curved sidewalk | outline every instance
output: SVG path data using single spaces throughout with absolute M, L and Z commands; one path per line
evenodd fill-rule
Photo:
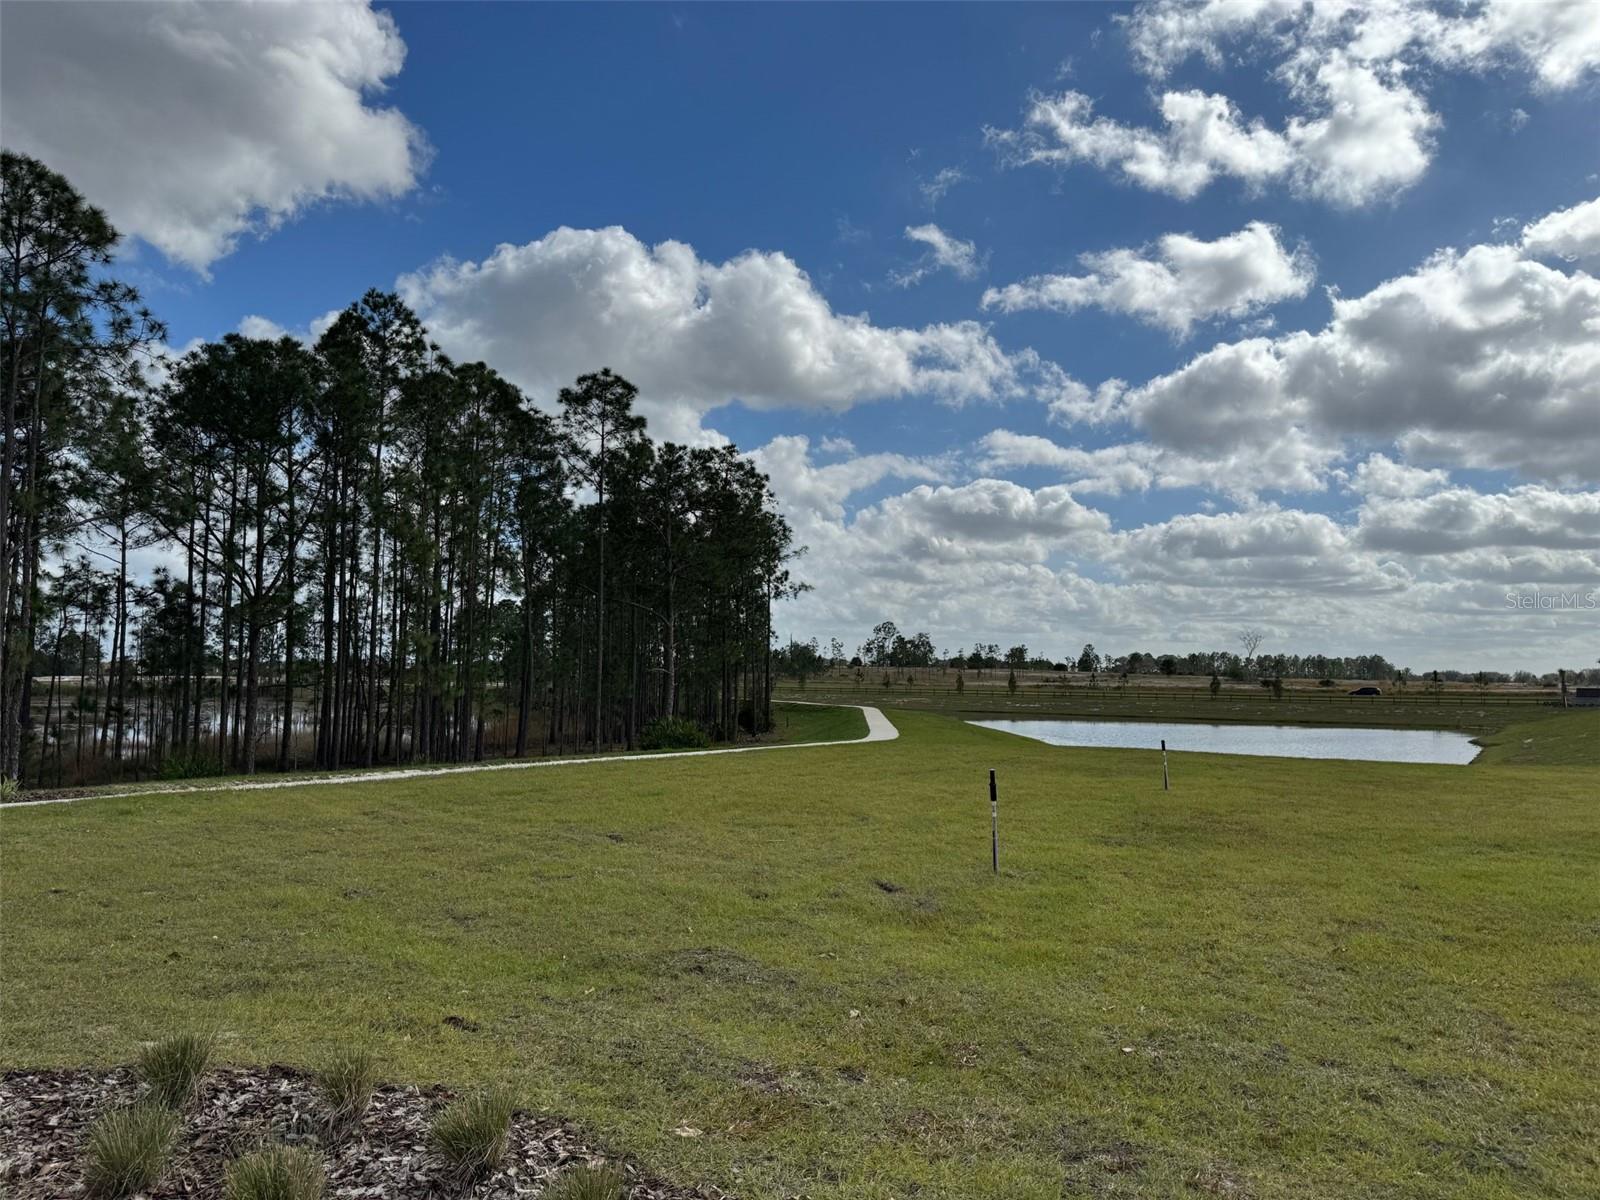
M 660 760 L 765 751 L 793 750 L 888 741 L 898 738 L 898 730 L 878 708 L 872 706 L 798 701 L 780 701 L 788 704 L 860 709 L 867 721 L 867 734 L 861 738 L 821 742 L 782 743 L 694 750 L 592 756 L 576 758 L 538 759 L 424 768 L 377 769 L 361 773 L 155 788 L 24 801 L 0 804 L 0 812 L 13 808 L 79 803 L 90 800 L 237 791 L 262 790 L 355 783 L 368 783 L 469 773 Z

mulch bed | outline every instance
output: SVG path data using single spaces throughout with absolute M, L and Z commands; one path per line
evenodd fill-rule
M 232 1157 L 269 1141 L 322 1145 L 318 1097 L 307 1072 L 275 1065 L 256 1069 L 214 1068 L 204 1078 L 198 1098 L 185 1114 L 183 1128 L 171 1163 L 148 1200 L 222 1196 L 225 1166 Z M 81 1196 L 82 1153 L 90 1124 L 102 1112 L 138 1100 L 141 1087 L 126 1068 L 9 1071 L 0 1076 L 0 1194 L 15 1200 Z M 454 1095 L 445 1087 L 379 1087 L 358 1129 L 336 1146 L 324 1146 L 329 1197 L 411 1200 L 456 1195 L 427 1147 L 429 1121 Z M 502 1166 L 469 1193 L 480 1200 L 537 1196 L 565 1167 L 607 1163 L 622 1166 L 629 1184 L 628 1200 L 733 1200 L 716 1187 L 679 1188 L 644 1176 L 633 1163 L 593 1147 L 573 1125 L 520 1110 L 515 1116 Z

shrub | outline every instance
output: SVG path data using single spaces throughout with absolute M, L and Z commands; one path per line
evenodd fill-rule
M 140 1053 L 136 1066 L 137 1075 L 149 1087 L 152 1100 L 180 1112 L 194 1097 L 201 1077 L 210 1063 L 215 1041 L 208 1035 L 185 1033 L 168 1037 L 149 1046 Z
M 21 790 L 21 786 L 19 781 L 8 776 L 0 775 L 0 802 L 8 802 L 16 799 Z
M 168 1161 L 179 1127 L 179 1118 L 175 1112 L 159 1104 L 144 1103 L 110 1112 L 98 1119 L 89 1131 L 84 1181 L 89 1194 L 99 1197 L 120 1197 L 151 1189 L 159 1179 Z
M 626 1181 L 621 1171 L 614 1166 L 568 1168 L 542 1192 L 542 1200 L 621 1200 L 625 1195 Z
M 225 1194 L 228 1200 L 320 1200 L 326 1189 L 326 1172 L 321 1156 L 310 1148 L 276 1145 L 245 1155 L 233 1161 L 227 1168 Z
M 328 1108 L 327 1125 L 330 1136 L 337 1138 L 357 1124 L 368 1109 L 377 1080 L 377 1061 L 367 1050 L 358 1048 L 338 1053 L 315 1073 L 315 1082 Z
M 755 700 L 751 698 L 741 702 L 737 715 L 737 725 L 739 730 L 753 736 L 767 732 L 772 728 L 770 710 L 764 705 L 758 706 Z
M 458 1184 L 464 1187 L 489 1173 L 497 1166 L 504 1154 L 515 1104 L 508 1091 L 496 1089 L 471 1095 L 452 1104 L 434 1119 L 430 1132 L 431 1144 Z
M 189 750 L 170 753 L 161 760 L 156 774 L 159 779 L 168 781 L 220 775 L 225 773 L 224 765 L 217 756 L 198 750 Z
M 651 722 L 642 731 L 639 742 L 641 749 L 648 750 L 687 749 L 705 748 L 711 745 L 710 737 L 700 725 L 690 719 L 675 717 L 664 717 Z

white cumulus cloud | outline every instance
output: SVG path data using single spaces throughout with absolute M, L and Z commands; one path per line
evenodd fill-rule
M 1427 168 L 1437 118 L 1405 83 L 1383 77 L 1372 68 L 1335 55 L 1295 86 L 1306 111 L 1290 119 L 1282 130 L 1272 129 L 1259 119 L 1246 120 L 1230 98 L 1197 90 L 1165 92 L 1159 102 L 1163 128 L 1156 130 L 1093 115 L 1091 99 L 1077 91 L 1033 98 L 1023 131 L 989 131 L 989 138 L 1014 162 L 1067 166 L 1081 162 L 1116 172 L 1127 182 L 1189 200 L 1220 178 L 1234 178 L 1255 191 L 1270 183 L 1287 183 L 1295 192 L 1346 207 L 1357 207 L 1390 196 L 1415 182 Z
M 1566 660 L 1585 613 L 1533 620 L 1507 614 L 1506 593 L 1543 588 L 1580 592 L 1600 584 L 1600 493 L 1527 485 L 1489 493 L 1446 484 L 1429 471 L 1405 480 L 1406 463 L 1368 459 L 1367 481 L 1387 480 L 1391 496 L 1375 487 L 1353 513 L 1332 514 L 1247 501 L 1236 511 L 1187 513 L 1125 529 L 1076 499 L 1077 483 L 1033 488 L 987 474 L 963 483 L 946 479 L 956 458 L 937 463 L 870 454 L 855 463 L 811 464 L 806 439 L 785 438 L 757 452 L 787 513 L 811 549 L 800 565 L 816 589 L 779 607 L 780 630 L 854 644 L 885 617 L 930 634 L 943 649 L 978 641 L 1021 642 L 1052 657 L 1066 657 L 1088 640 L 1104 651 L 1229 648 L 1239 624 L 1267 625 L 1277 648 L 1335 653 L 1382 652 L 1421 671 L 1433 666 L 1539 667 Z M 1151 447 L 1078 451 L 998 431 L 985 445 L 1011 462 L 1071 469 L 1138 461 Z M 848 512 L 845 494 L 920 471 L 934 472 L 930 481 Z
M 1196 323 L 1218 316 L 1243 318 L 1274 302 L 1305 296 L 1315 278 L 1315 267 L 1307 250 L 1285 248 L 1274 226 L 1257 221 L 1236 232 L 1208 242 L 1187 234 L 1165 234 L 1153 248 L 1113 250 L 1081 256 L 1086 273 L 1079 275 L 1038 275 L 1023 282 L 985 291 L 982 306 L 1009 312 L 1037 308 L 1068 312 L 1090 306 L 1127 314 L 1186 338 Z
M 159 248 L 168 257 L 203 272 L 248 232 L 270 229 L 318 201 L 388 199 L 412 190 L 429 154 L 424 135 L 399 111 L 373 102 L 402 67 L 406 50 L 391 16 L 361 0 L 302 3 L 162 3 L 76 3 L 4 5 L 0 53 L 0 95 L 7 147 L 38 157 L 70 180 L 120 228 Z
M 981 478 L 962 485 L 922 485 L 900 495 L 887 498 L 858 514 L 853 526 L 857 535 L 877 544 L 882 553 L 926 561 L 980 561 L 994 557 L 1042 563 L 1058 550 L 1074 544 L 1091 545 L 1110 528 L 1104 513 L 1083 506 L 1063 484 L 1033 490 L 1008 480 Z
M 1045 437 L 995 429 L 980 440 L 983 469 L 1040 467 L 1059 471 L 1077 493 L 1113 495 L 1157 489 L 1199 489 L 1245 501 L 1254 499 L 1261 492 L 1303 493 L 1324 490 L 1329 471 L 1342 454 L 1336 446 L 1315 443 L 1300 430 L 1289 428 L 1247 446 L 1215 448 L 1194 452 L 1148 440 L 1116 443 L 1093 449 L 1060 445 Z
M 1525 257 L 1515 247 L 1479 245 L 1462 252 L 1443 250 L 1412 272 L 1387 281 L 1361 296 L 1335 299 L 1332 319 L 1323 330 L 1218 344 L 1175 371 L 1118 394 L 1116 412 L 1162 445 L 1209 457 L 1265 453 L 1298 441 L 1310 454 L 1336 452 L 1348 442 L 1396 443 L 1411 461 L 1446 466 L 1512 469 L 1531 479 L 1560 482 L 1593 482 L 1600 462 L 1600 282 L 1582 272 L 1566 273 Z
M 1159 102 L 1165 128 L 1157 131 L 1093 115 L 1093 101 L 1081 92 L 1068 91 L 1055 96 L 1036 96 L 1029 105 L 1024 131 L 988 130 L 989 139 L 1016 161 L 1063 166 L 1083 162 L 1119 172 L 1127 181 L 1188 199 L 1198 194 L 1219 176 L 1230 176 L 1255 186 L 1286 176 L 1293 160 L 1283 137 L 1259 121 L 1245 122 L 1235 105 L 1225 97 L 1196 91 L 1167 92 Z
M 1550 214 L 1524 228 L 1521 245 L 1528 254 L 1552 257 L 1579 263 L 1590 269 L 1600 267 L 1600 197 Z
M 1437 555 L 1489 548 L 1587 551 L 1596 554 L 1595 562 L 1600 565 L 1600 492 L 1566 492 L 1538 485 L 1526 485 L 1500 493 L 1482 493 L 1461 486 L 1419 497 L 1389 498 L 1364 505 L 1360 513 L 1359 535 L 1364 546 L 1416 555 Z
M 1207 589 L 1233 589 L 1259 584 L 1312 592 L 1391 592 L 1405 587 L 1411 578 L 1404 568 L 1361 551 L 1352 542 L 1353 531 L 1327 515 L 1271 506 L 1238 512 L 1217 514 L 1188 513 L 1118 535 L 1110 558 L 1126 578 L 1176 581 Z
M 1090 98 L 1076 91 L 1031 100 L 1022 130 L 990 133 L 1015 161 L 1067 165 L 1084 162 L 1116 173 L 1129 183 L 1189 199 L 1220 178 L 1234 178 L 1254 189 L 1271 182 L 1342 207 L 1360 207 L 1387 198 L 1415 183 L 1428 169 L 1440 121 L 1420 89 L 1430 71 L 1513 71 L 1530 76 L 1535 89 L 1554 92 L 1578 86 L 1600 68 L 1600 29 L 1591 0 L 1485 0 L 1481 3 L 1441 5 L 1424 0 L 1314 2 L 1305 0 L 1157 0 L 1123 18 L 1134 61 L 1157 79 L 1195 54 L 1217 69 L 1233 59 L 1266 61 L 1295 108 L 1279 129 L 1243 115 L 1229 98 L 1199 90 L 1166 90 L 1159 97 L 1160 126 L 1130 124 L 1093 114 Z
M 417 310 L 442 348 L 460 359 L 484 359 L 544 402 L 581 372 L 608 365 L 640 386 L 644 410 L 665 434 L 683 437 L 706 411 L 737 400 L 750 407 L 841 411 L 863 401 L 916 395 L 955 405 L 1033 395 L 1043 386 L 1059 386 L 1060 372 L 1029 351 L 1005 352 L 979 322 L 965 321 L 912 328 L 878 326 L 867 316 L 836 313 L 802 269 L 783 253 L 748 251 L 723 262 L 702 261 L 691 246 L 673 240 L 650 247 L 620 227 L 586 230 L 562 228 L 523 245 L 502 245 L 481 262 L 445 260 L 399 281 L 400 294 Z
M 817 518 L 838 520 L 844 517 L 849 497 L 888 478 L 939 479 L 940 471 L 932 464 L 902 455 L 889 453 L 855 456 L 838 463 L 819 465 L 812 462 L 810 440 L 802 435 L 783 435 L 750 452 L 751 459 L 769 477 L 774 494 L 802 532 Z M 839 447 L 830 448 L 824 443 L 823 452 L 837 452 Z
M 1437 468 L 1427 469 L 1396 461 L 1385 454 L 1374 453 L 1358 465 L 1348 483 L 1350 490 L 1363 496 L 1385 499 L 1417 497 L 1447 486 L 1449 482 L 1449 472 Z
M 1125 22 L 1134 58 L 1150 73 L 1159 77 L 1190 56 L 1199 55 L 1213 66 L 1221 66 L 1230 47 L 1255 42 L 1301 65 L 1337 50 L 1358 61 L 1384 63 L 1408 59 L 1477 72 L 1507 67 L 1532 74 L 1539 88 L 1554 90 L 1572 87 L 1600 65 L 1600 24 L 1594 20 L 1593 0 L 1477 0 L 1473 3 L 1442 5 L 1429 0 L 1338 0 L 1157 0 L 1140 6 Z

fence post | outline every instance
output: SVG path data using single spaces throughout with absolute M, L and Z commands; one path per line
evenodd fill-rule
M 1163 778 L 1163 791 L 1170 791 L 1170 782 L 1168 766 L 1167 745 L 1165 739 L 1161 739 Z

